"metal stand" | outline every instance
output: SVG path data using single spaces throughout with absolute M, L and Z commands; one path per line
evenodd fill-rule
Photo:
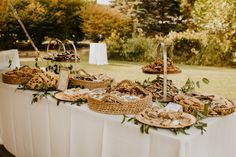
M 163 53 L 163 66 L 164 64 L 163 75 L 164 82 L 163 85 L 163 96 L 162 100 L 159 101 L 161 102 L 169 102 L 172 100 L 168 98 L 167 95 L 167 65 L 168 67 L 167 62 L 167 50 L 165 45 L 164 42 L 161 42 L 161 45 Z

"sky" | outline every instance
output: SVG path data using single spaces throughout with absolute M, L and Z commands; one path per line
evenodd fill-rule
M 97 4 L 103 4 L 107 5 L 111 3 L 108 3 L 112 0 L 97 0 Z

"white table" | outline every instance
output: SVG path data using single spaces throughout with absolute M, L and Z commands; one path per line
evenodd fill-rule
M 13 50 L 0 51 L 0 69 L 13 69 L 20 66 L 20 63 L 18 51 L 17 49 L 11 49 Z M 13 61 L 12 62 L 10 68 L 9 65 L 9 60 Z
M 93 64 L 100 65 L 108 64 L 107 53 L 107 47 L 105 43 L 90 43 L 89 61 L 89 64 Z
M 17 86 L 0 83 L 0 108 L 2 119 L 3 132 L 2 136 L 4 145 L 7 150 L 18 157 L 236 157 L 236 127 L 235 123 L 236 119 L 236 113 L 222 118 L 210 118 L 206 119 L 209 125 L 205 134 L 201 135 L 199 130 L 192 128 L 187 132 L 191 135 L 185 135 L 181 134 L 177 136 L 166 130 L 160 129 L 157 131 L 151 129 L 149 135 L 144 135 L 140 133 L 138 126 L 130 123 L 120 124 L 123 116 L 114 116 L 101 114 L 90 111 L 86 105 L 80 107 L 72 106 L 68 103 L 56 105 L 56 101 L 52 98 L 44 99 L 35 104 L 30 104 L 34 92 L 30 91 L 15 91 Z

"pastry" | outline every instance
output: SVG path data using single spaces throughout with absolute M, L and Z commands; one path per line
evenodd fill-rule
M 45 73 L 39 72 L 41 73 L 38 73 L 25 84 L 26 87 L 33 90 L 48 90 L 55 89 L 57 85 L 58 81 L 57 75 L 56 77 L 54 74 L 50 73 Z
M 164 68 L 163 60 L 161 59 L 157 59 L 156 61 L 142 67 L 142 69 L 144 73 L 157 74 L 163 74 L 164 70 L 163 66 Z M 169 57 L 167 60 L 167 73 L 180 73 L 181 71 L 180 69 L 174 66 L 173 62 Z
M 29 66 L 22 66 L 24 67 L 17 68 L 13 70 L 2 74 L 3 78 L 3 82 L 5 83 L 14 84 L 24 84 L 30 80 L 34 75 L 40 72 L 43 72 L 40 69 L 28 67 Z
M 163 99 L 163 87 L 164 81 L 162 77 L 158 76 L 156 79 L 152 80 L 151 81 L 147 80 L 142 84 L 140 85 L 142 86 L 148 91 L 152 93 L 153 100 L 156 101 L 154 100 L 159 100 Z M 167 97 L 171 100 L 173 100 L 173 98 L 177 93 L 178 95 L 178 91 L 177 86 L 176 88 L 172 82 L 172 80 L 167 80 Z
M 208 111 L 208 116 L 217 116 L 226 115 L 231 113 L 234 112 L 235 108 L 235 104 L 233 102 L 226 98 L 222 96 L 205 94 L 190 94 L 192 95 L 179 94 L 174 97 L 174 101 L 182 105 L 185 112 L 192 113 L 194 109 L 195 110 L 204 112 L 205 105 L 207 105 Z
M 88 94 L 90 91 L 89 89 L 73 88 L 71 89 L 65 90 L 64 92 L 60 92 L 55 94 L 55 97 L 58 99 L 68 101 L 75 101 L 81 99 L 87 99 Z
M 146 124 L 157 127 L 166 128 L 183 128 L 189 126 L 190 126 L 196 122 L 196 118 L 189 114 L 182 112 L 169 112 L 164 109 L 160 109 L 157 107 L 151 107 L 146 109 L 140 113 L 136 115 L 136 119 L 145 124 Z

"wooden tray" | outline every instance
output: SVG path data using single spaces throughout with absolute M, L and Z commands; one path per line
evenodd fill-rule
M 65 101 L 72 102 L 76 101 L 80 99 L 88 99 L 86 98 L 88 97 L 83 95 L 82 97 L 82 94 L 80 98 L 71 99 L 63 97 L 64 92 L 58 92 L 56 93 L 55 93 L 54 97 L 59 100 Z
M 153 121 L 151 120 L 147 120 L 145 117 L 144 119 L 145 110 L 141 112 L 135 116 L 137 120 L 141 122 L 141 123 L 148 124 L 148 125 L 160 128 L 170 129 L 177 128 L 184 128 L 192 125 L 196 122 L 196 118 L 192 115 L 187 113 L 182 112 L 182 114 L 183 116 L 188 118 L 189 120 L 190 118 L 190 122 L 188 124 L 184 125 L 173 125 L 165 126 L 154 122 L 154 119 Z

